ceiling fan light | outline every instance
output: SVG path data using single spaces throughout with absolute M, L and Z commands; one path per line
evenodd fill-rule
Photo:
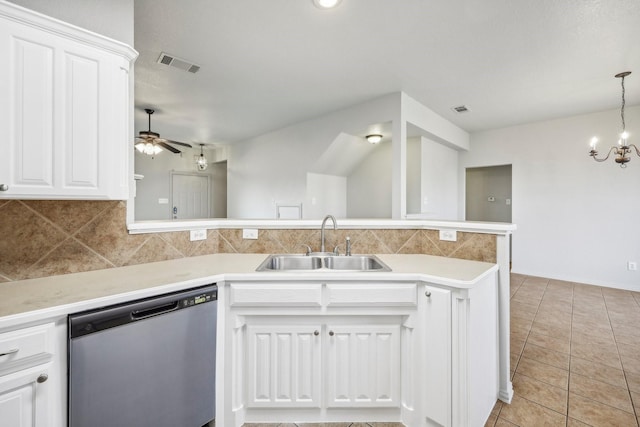
M 152 156 L 158 154 L 164 150 L 161 147 L 150 142 L 139 142 L 135 144 L 135 148 L 141 153 Z
M 142 141 L 138 142 L 133 146 L 141 153 L 144 153 L 145 148 L 146 144 L 146 142 Z

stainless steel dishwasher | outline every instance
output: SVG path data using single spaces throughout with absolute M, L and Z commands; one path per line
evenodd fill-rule
M 69 402 L 69 427 L 152 427 L 200 427 L 215 419 L 215 363 L 216 341 L 217 289 L 214 284 L 198 288 L 70 315 L 68 320 L 69 332 L 69 380 L 68 384 Z

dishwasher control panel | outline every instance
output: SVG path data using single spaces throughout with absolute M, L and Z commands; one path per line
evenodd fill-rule
M 214 283 L 206 286 L 152 297 L 86 311 L 69 315 L 68 322 L 70 339 L 77 338 L 86 335 L 163 315 L 173 312 L 217 301 L 217 287 Z
M 199 295 L 192 296 L 188 298 L 181 300 L 180 304 L 182 308 L 217 300 L 217 289 L 212 291 L 206 292 Z

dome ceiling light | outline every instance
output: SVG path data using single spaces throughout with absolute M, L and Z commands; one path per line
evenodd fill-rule
M 377 144 L 383 139 L 383 135 L 379 134 L 370 134 L 366 136 L 367 141 L 372 144 Z
M 312 0 L 314 5 L 319 8 L 322 9 L 330 9 L 335 7 L 339 5 L 341 1 L 342 0 Z

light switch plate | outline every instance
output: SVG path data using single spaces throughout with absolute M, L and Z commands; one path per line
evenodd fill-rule
M 190 241 L 205 240 L 206 240 L 207 236 L 207 230 L 205 229 L 199 229 L 195 230 L 190 230 Z
M 243 229 L 243 239 L 250 239 L 254 240 L 258 239 L 258 229 Z
M 439 239 L 443 241 L 457 241 L 457 231 L 455 230 L 439 230 Z

